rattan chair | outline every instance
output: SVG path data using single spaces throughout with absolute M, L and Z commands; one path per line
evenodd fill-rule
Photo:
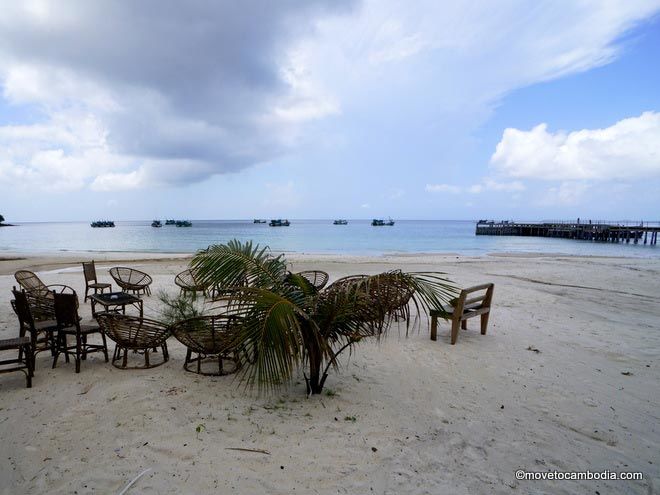
M 27 291 L 38 291 L 49 292 L 48 288 L 35 273 L 27 270 L 20 270 L 16 271 L 14 275 L 17 282 L 21 287 Z
M 320 290 L 325 287 L 329 279 L 328 273 L 318 270 L 310 270 L 294 273 L 297 275 L 304 277 L 308 281 L 318 290 Z
M 197 292 L 203 292 L 204 296 L 209 296 L 209 284 L 201 281 L 197 278 L 195 270 L 188 269 L 176 275 L 175 280 L 175 284 L 180 287 L 180 292 L 183 296 L 186 292 L 191 292 L 194 294 Z
M 57 327 L 56 344 L 52 368 L 56 367 L 59 355 L 64 352 L 67 363 L 71 354 L 75 358 L 75 372 L 80 373 L 81 360 L 86 360 L 87 354 L 93 352 L 103 352 L 106 362 L 108 362 L 108 357 L 106 339 L 99 326 L 81 325 L 78 313 L 78 299 L 76 294 L 54 293 L 54 305 Z M 101 333 L 102 344 L 92 344 L 88 342 L 88 337 L 96 333 Z M 75 336 L 75 344 L 69 345 L 66 338 L 70 335 Z
M 113 366 L 123 369 L 144 369 L 156 367 L 169 360 L 169 356 L 166 341 L 171 334 L 171 330 L 169 326 L 161 322 L 144 318 L 111 312 L 103 312 L 96 315 L 97 321 L 105 334 L 116 343 L 112 361 Z M 128 366 L 128 350 L 134 351 L 144 355 L 144 365 Z M 152 364 L 150 358 L 150 352 L 158 347 L 162 347 L 162 359 L 157 364 Z M 121 360 L 121 364 L 117 363 Z
M 102 294 L 107 288 L 111 293 L 111 284 L 98 282 L 95 267 L 95 263 L 93 260 L 90 262 L 82 262 L 83 272 L 85 280 L 86 287 L 85 292 L 84 302 L 86 302 L 88 297 L 88 292 L 90 289 L 94 289 L 94 294 L 96 294 L 100 291 Z
M 19 337 L 29 336 L 31 341 L 32 348 L 34 355 L 42 351 L 49 351 L 54 355 L 55 343 L 55 333 L 57 329 L 57 324 L 56 319 L 40 321 L 35 321 L 25 291 L 19 291 L 14 286 L 13 291 L 14 299 L 10 302 L 13 308 L 18 317 L 20 326 Z
M 50 322 L 56 319 L 54 305 L 54 293 L 71 294 L 76 294 L 75 290 L 69 286 L 58 284 L 52 284 L 45 287 L 49 290 L 38 289 L 28 290 L 24 291 L 29 305 L 32 316 L 35 322 Z M 76 304 L 78 304 L 78 300 L 76 297 Z
M 235 315 L 219 314 L 220 315 L 202 316 L 177 322 L 171 327 L 175 338 L 187 347 L 187 352 L 184 364 L 184 370 L 204 375 L 217 376 L 224 375 L 236 372 L 240 367 L 239 352 L 234 342 L 236 330 L 240 324 L 240 320 Z M 230 368 L 226 367 L 226 362 L 230 362 Z M 210 370 L 208 365 L 213 366 Z M 195 364 L 195 368 L 190 367 Z
M 400 283 L 398 275 L 394 273 L 385 273 L 374 276 L 360 275 L 349 276 L 337 280 L 325 289 L 326 297 L 332 297 L 333 293 L 340 297 L 350 297 L 358 302 L 355 309 L 359 312 L 359 317 L 368 323 L 374 324 L 375 335 L 379 335 L 384 328 L 386 319 L 393 318 L 395 322 L 400 319 L 407 319 L 409 315 L 408 303 L 413 294 L 412 290 L 404 284 Z
M 25 372 L 27 388 L 31 388 L 32 384 L 32 378 L 34 374 L 34 355 L 32 343 L 32 336 L 26 336 L 22 322 L 19 331 L 19 336 L 7 339 L 0 339 L 0 351 L 17 351 L 17 356 L 15 357 L 0 359 L 0 373 L 7 373 L 17 371 Z
M 141 271 L 135 269 L 124 267 L 113 267 L 108 271 L 117 284 L 124 292 L 132 292 L 136 294 L 143 292 L 148 295 L 152 295 L 149 286 L 153 281 L 151 276 Z

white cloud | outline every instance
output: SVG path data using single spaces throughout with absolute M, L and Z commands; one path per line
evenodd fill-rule
M 427 192 L 438 193 L 444 193 L 457 194 L 461 192 L 462 188 L 458 186 L 446 184 L 428 184 L 424 187 Z
M 645 112 L 638 117 L 626 118 L 604 129 L 585 129 L 567 133 L 559 131 L 555 133 L 549 132 L 546 124 L 540 124 L 529 131 L 507 128 L 491 159 L 492 166 L 500 172 L 512 177 L 549 180 L 587 180 L 635 179 L 660 176 L 660 113 L 652 112 Z
M 580 204 L 584 196 L 591 187 L 588 183 L 570 181 L 568 182 L 563 182 L 557 187 L 552 187 L 542 196 L 538 202 L 539 205 L 544 206 L 570 206 Z
M 288 209 L 299 205 L 303 199 L 300 192 L 296 188 L 296 184 L 290 180 L 282 183 L 267 183 L 266 186 L 267 192 L 263 199 L 263 204 L 270 208 Z
M 464 187 L 447 184 L 427 184 L 425 188 L 426 192 L 439 193 L 444 193 L 457 194 L 465 192 L 473 194 L 479 194 L 485 191 L 506 192 L 518 192 L 523 191 L 526 189 L 524 184 L 520 181 L 504 182 L 499 182 L 489 178 L 484 178 L 482 182 Z
M 31 124 L 0 127 L 0 178 L 15 183 L 28 182 L 48 188 L 74 189 L 84 187 L 111 189 L 189 183 L 273 160 L 295 149 L 314 129 L 313 122 L 330 117 L 344 119 L 332 132 L 310 138 L 314 145 L 326 139 L 350 145 L 350 125 L 359 119 L 366 141 L 382 142 L 379 130 L 386 122 L 392 135 L 401 134 L 396 126 L 417 123 L 436 130 L 432 139 L 443 134 L 440 124 L 467 134 L 485 118 L 503 96 L 516 88 L 602 65 L 618 55 L 621 36 L 660 9 L 658 0 L 555 2 L 539 3 L 531 10 L 527 1 L 515 0 L 504 4 L 483 0 L 468 9 L 460 3 L 421 0 L 413 5 L 395 0 L 276 2 L 245 0 L 237 7 L 231 2 L 180 2 L 163 9 L 159 2 L 118 1 L 103 3 L 74 0 L 63 2 L 0 0 L 0 84 L 6 104 L 30 107 Z M 488 189 L 487 183 L 471 187 L 473 194 Z M 361 166 L 378 170 L 383 164 L 365 162 Z

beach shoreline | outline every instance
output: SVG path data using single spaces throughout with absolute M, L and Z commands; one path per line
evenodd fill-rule
M 322 269 L 334 280 L 345 275 L 395 270 L 443 272 L 460 287 L 494 281 L 495 293 L 488 334 L 481 336 L 473 319 L 453 347 L 448 342 L 449 326 L 441 321 L 437 342 L 430 341 L 425 318 L 409 331 L 402 324 L 380 342 L 362 342 L 327 379 L 328 394 L 306 398 L 302 374 L 276 394 L 264 397 L 247 391 L 232 377 L 203 377 L 182 370 L 185 348 L 171 338 L 169 362 L 151 371 L 120 371 L 93 354 L 83 363 L 80 375 L 62 360 L 54 370 L 46 353 L 38 354 L 33 389 L 26 389 L 22 373 L 0 375 L 2 445 L 0 455 L 9 461 L 0 465 L 0 494 L 29 493 L 117 492 L 144 469 L 151 469 L 135 486 L 136 493 L 205 493 L 217 491 L 252 494 L 267 493 L 500 493 L 541 491 L 556 493 L 649 493 L 649 485 L 660 485 L 658 412 L 660 373 L 660 259 L 555 255 L 501 255 L 333 256 L 298 253 L 287 255 L 292 270 Z M 88 253 L 35 257 L 16 252 L 0 263 L 0 338 L 17 333 L 17 321 L 9 303 L 16 269 L 32 269 L 47 283 L 64 283 L 84 294 L 81 261 L 95 258 L 100 281 L 112 282 L 106 270 L 116 263 L 147 271 L 154 279 L 151 296 L 143 297 L 145 317 L 159 317 L 159 291 L 178 294 L 173 275 L 186 268 L 192 254 L 104 256 Z M 643 481 L 518 481 L 514 475 L 516 469 L 575 471 L 642 471 Z M 89 303 L 81 303 L 81 313 L 87 322 L 91 319 Z M 265 454 L 230 449 L 265 449 Z

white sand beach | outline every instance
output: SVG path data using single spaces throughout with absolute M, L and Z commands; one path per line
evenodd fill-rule
M 149 469 L 126 493 L 155 494 L 239 493 L 244 494 L 362 494 L 657 493 L 660 482 L 660 260 L 546 255 L 468 257 L 455 255 L 356 257 L 293 255 L 294 269 L 317 268 L 329 272 L 332 280 L 349 274 L 374 273 L 390 269 L 443 271 L 461 287 L 491 281 L 495 283 L 494 307 L 487 336 L 480 335 L 477 321 L 472 319 L 454 347 L 448 343 L 449 324 L 441 323 L 438 342 L 430 341 L 427 322 L 406 338 L 404 328 L 393 328 L 386 340 L 361 343 L 352 356 L 344 355 L 339 373 L 331 372 L 324 395 L 307 398 L 302 378 L 276 394 L 262 397 L 244 389 L 232 376 L 206 377 L 183 371 L 184 346 L 170 339 L 170 361 L 155 369 L 118 370 L 95 353 L 83 362 L 80 375 L 61 359 L 55 370 L 47 353 L 38 354 L 33 388 L 27 390 L 23 373 L 0 374 L 0 494 L 54 494 L 119 493 L 134 477 Z M 63 283 L 85 293 L 80 263 L 90 254 L 68 254 L 55 257 L 4 256 L 0 262 L 0 337 L 16 336 L 19 326 L 10 304 L 15 269 L 35 270 L 46 283 Z M 153 295 L 144 299 L 145 316 L 158 316 L 158 290 L 177 291 L 172 279 L 189 261 L 185 256 L 106 255 L 95 255 L 101 281 L 111 281 L 107 269 L 118 264 L 145 270 L 154 277 Z M 642 471 L 643 481 L 517 481 L 514 472 L 519 471 Z M 80 302 L 84 318 L 91 319 L 90 306 Z

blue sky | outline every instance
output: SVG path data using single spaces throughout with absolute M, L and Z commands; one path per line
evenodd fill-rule
M 0 1 L 0 138 L 0 213 L 12 221 L 179 218 L 210 219 L 267 217 L 466 219 L 489 218 L 536 219 L 660 219 L 660 63 L 660 2 L 513 2 L 496 6 L 489 2 L 460 5 L 421 1 L 412 10 L 407 2 L 387 1 L 242 2 L 239 8 L 228 2 L 66 2 L 28 1 L 21 3 Z

